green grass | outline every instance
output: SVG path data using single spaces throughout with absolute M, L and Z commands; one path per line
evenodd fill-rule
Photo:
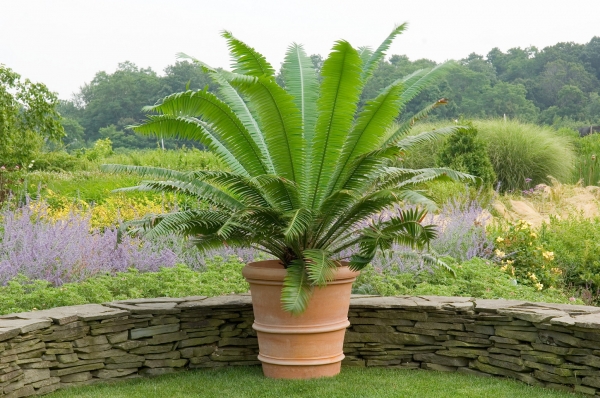
M 296 397 L 359 398 L 399 397 L 438 398 L 526 397 L 530 398 L 547 397 L 574 397 L 578 395 L 530 386 L 518 381 L 499 378 L 482 378 L 468 375 L 427 371 L 374 368 L 343 368 L 341 374 L 333 378 L 329 378 L 305 381 L 297 380 L 288 381 L 265 379 L 259 366 L 253 367 L 222 368 L 213 370 L 191 371 L 149 379 L 141 379 L 111 384 L 99 384 L 60 391 L 46 396 L 50 398 L 90 398 L 94 397 L 127 398 L 229 397 L 244 398 L 266 397 L 281 398 Z

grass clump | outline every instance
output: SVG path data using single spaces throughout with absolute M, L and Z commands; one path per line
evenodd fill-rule
M 156 398 L 161 397 L 179 398 L 198 397 L 211 398 L 232 397 L 241 398 L 320 397 L 343 398 L 388 398 L 408 397 L 431 398 L 477 398 L 484 397 L 509 398 L 526 396 L 530 398 L 559 398 L 574 397 L 574 394 L 530 386 L 514 380 L 495 378 L 484 378 L 456 373 L 380 368 L 356 368 L 344 367 L 341 373 L 335 377 L 310 380 L 278 380 L 264 378 L 260 367 L 231 367 L 211 370 L 191 371 L 149 379 L 142 379 L 114 384 L 103 384 L 64 390 L 48 395 L 49 398 L 93 398 L 97 397 L 126 398 Z
M 488 153 L 499 183 L 499 189 L 504 192 L 508 191 L 525 190 L 531 185 L 551 182 L 550 176 L 562 182 L 570 181 L 575 159 L 573 140 L 569 137 L 557 134 L 550 128 L 529 124 L 522 123 L 514 120 L 480 120 L 472 123 L 479 132 L 480 136 L 488 145 Z

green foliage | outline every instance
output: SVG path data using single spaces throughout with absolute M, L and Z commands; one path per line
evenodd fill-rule
M 550 184 L 550 175 L 563 183 L 570 180 L 575 158 L 572 141 L 567 137 L 557 134 L 551 129 L 530 124 L 526 124 L 513 120 L 484 120 L 472 122 L 483 140 L 487 143 L 489 156 L 500 185 L 500 192 L 526 190 L 530 184 L 534 186 L 541 183 Z
M 577 182 L 581 180 L 584 186 L 594 185 L 595 186 L 600 185 L 600 165 L 599 161 L 600 153 L 600 134 L 591 134 L 576 140 L 577 154 L 573 175 L 571 182 Z
M 12 167 L 28 165 L 37 152 L 41 150 L 44 139 L 60 139 L 64 134 L 64 130 L 60 122 L 60 116 L 56 109 L 58 102 L 56 95 L 48 90 L 45 85 L 38 83 L 33 83 L 29 80 L 21 81 L 21 76 L 0 63 L 0 166 Z
M 600 245 L 598 237 L 600 236 L 600 219 L 594 219 L 590 220 L 581 215 L 562 219 L 551 217 L 549 224 L 544 224 L 541 229 L 540 235 L 546 245 L 554 250 L 556 266 L 563 272 L 564 282 L 579 289 L 584 289 L 593 293 L 595 302 L 598 300 L 598 292 L 600 288 Z
M 495 260 L 499 265 L 501 270 L 511 276 L 520 284 L 531 286 L 539 290 L 556 287 L 561 278 L 562 271 L 555 262 L 555 253 L 544 244 L 541 238 L 531 227 L 531 222 L 519 220 L 495 232 Z
M 477 130 L 471 125 L 467 123 L 467 127 L 459 129 L 455 134 L 448 138 L 438 156 L 439 165 L 480 177 L 485 185 L 489 187 L 497 180 L 487 152 L 486 144 L 477 137 Z
M 402 125 L 396 130 L 388 129 L 399 112 L 427 86 L 445 73 L 451 64 L 418 71 L 394 82 L 360 108 L 358 102 L 365 83 L 392 40 L 404 27 L 399 25 L 375 52 L 359 52 L 346 41 L 336 42 L 329 57 L 324 60 L 318 80 L 310 59 L 298 44 L 289 47 L 282 77 L 284 86 L 279 86 L 272 67 L 263 56 L 228 32 L 223 33 L 234 61 L 234 72 L 215 70 L 201 61 L 194 60 L 219 86 L 219 97 L 205 90 L 188 91 L 171 95 L 145 110 L 151 113 L 147 122 L 134 128 L 136 132 L 150 136 L 195 139 L 210 149 L 232 171 L 206 171 L 182 172 L 164 168 L 107 164 L 103 170 L 119 173 L 133 173 L 152 178 L 126 190 L 177 192 L 211 205 L 147 218 L 136 223 L 137 229 L 152 235 L 178 233 L 186 236 L 202 250 L 228 245 L 259 248 L 278 259 L 288 270 L 282 293 L 282 302 L 286 310 L 297 314 L 305 309 L 313 287 L 331 280 L 334 263 L 347 248 L 358 247 L 359 251 L 350 258 L 350 268 L 360 269 L 372 260 L 377 251 L 398 243 L 424 249 L 435 236 L 433 227 L 420 225 L 426 213 L 421 210 L 403 210 L 389 219 L 372 223 L 373 216 L 393 207 L 400 201 L 431 209 L 436 205 L 416 189 L 421 183 L 430 181 L 472 179 L 470 175 L 443 168 L 416 170 L 393 167 L 393 160 L 417 143 L 433 140 L 436 136 L 455 132 L 453 127 L 412 137 L 405 136 L 410 125 Z M 413 117 L 418 120 L 445 101 L 437 101 Z
M 84 155 L 89 161 L 94 161 L 99 160 L 105 158 L 113 153 L 112 144 L 111 140 L 108 138 L 100 139 L 95 142 L 92 148 L 85 150 Z
M 248 292 L 249 286 L 240 274 L 244 265 L 235 258 L 224 260 L 218 256 L 206 263 L 206 269 L 202 272 L 197 272 L 182 264 L 172 268 L 163 268 L 158 272 L 141 273 L 134 269 L 124 272 L 120 272 L 113 276 L 109 275 L 93 277 L 79 283 L 69 283 L 54 288 L 49 282 L 40 280 L 30 280 L 24 277 L 19 277 L 12 280 L 5 286 L 0 286 L 0 295 L 3 299 L 0 303 L 0 314 L 38 310 L 62 306 L 105 302 L 135 298 L 172 297 L 181 297 L 197 295 L 214 296 Z
M 377 294 L 388 296 L 401 295 L 425 295 L 458 296 L 496 299 L 500 298 L 544 302 L 571 303 L 569 297 L 559 289 L 553 288 L 540 291 L 533 286 L 521 284 L 515 284 L 512 276 L 503 271 L 499 267 L 489 260 L 475 258 L 460 264 L 452 264 L 451 259 L 444 259 L 455 269 L 456 277 L 440 268 L 434 271 L 406 272 L 392 267 L 379 272 L 370 266 L 364 269 L 354 285 L 354 293 Z

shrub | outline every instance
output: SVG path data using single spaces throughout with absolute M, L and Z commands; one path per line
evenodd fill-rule
M 197 272 L 182 264 L 169 268 L 162 268 L 156 272 L 143 273 L 133 269 L 111 275 L 105 274 L 92 277 L 78 283 L 67 283 L 57 287 L 44 280 L 32 280 L 22 275 L 9 281 L 7 285 L 0 287 L 0 314 L 46 309 L 61 306 L 98 303 L 135 298 L 172 297 L 182 297 L 194 295 L 212 296 L 248 292 L 248 285 L 241 275 L 243 264 L 235 257 L 230 257 L 226 260 L 216 256 L 206 263 L 206 271 Z
M 515 279 L 518 283 L 535 287 L 538 290 L 555 287 L 559 281 L 562 271 L 554 261 L 555 254 L 547 248 L 538 234 L 531 229 L 531 223 L 522 219 L 508 225 L 507 229 L 501 230 L 495 239 L 496 248 L 494 253 L 495 259 L 501 270 Z
M 528 185 L 525 180 L 530 181 L 533 186 L 542 183 L 550 183 L 549 175 L 564 183 L 570 180 L 575 158 L 572 139 L 555 133 L 552 129 L 531 124 L 526 124 L 511 120 L 490 120 L 472 122 L 483 140 L 487 142 L 489 155 L 502 191 L 524 190 Z
M 439 165 L 480 177 L 486 186 L 491 186 L 496 180 L 496 176 L 488 155 L 485 142 L 478 138 L 477 131 L 470 123 L 466 123 L 466 127 L 460 129 L 446 140 L 438 156 L 438 161 Z
M 557 267 L 563 270 L 565 283 L 591 292 L 597 297 L 600 286 L 600 244 L 598 238 L 600 234 L 600 219 L 589 220 L 579 215 L 562 220 L 556 217 L 551 217 L 549 224 L 544 224 L 541 229 L 540 235 L 543 240 L 555 253 Z
M 425 295 L 462 296 L 494 299 L 498 298 L 515 299 L 540 302 L 581 303 L 581 300 L 573 299 L 560 290 L 555 288 L 539 291 L 533 286 L 514 284 L 511 276 L 502 271 L 489 260 L 474 258 L 466 262 L 452 265 L 456 272 L 456 276 L 442 270 L 407 272 L 396 267 L 384 269 L 380 269 L 370 266 L 363 270 L 354 286 L 354 293 L 371 294 L 379 294 L 388 296 L 397 295 Z

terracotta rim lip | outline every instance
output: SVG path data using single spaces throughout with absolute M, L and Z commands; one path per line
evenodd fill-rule
M 326 365 L 336 363 L 338 363 L 346 357 L 343 353 L 338 355 L 332 356 L 309 358 L 298 358 L 288 359 L 276 357 L 272 357 L 261 353 L 258 354 L 258 358 L 261 362 L 275 365 L 294 366 L 305 366 Z
M 287 272 L 279 260 L 265 260 L 267 261 L 251 262 L 246 264 L 242 271 L 243 276 L 247 279 L 249 283 L 264 284 L 271 285 L 270 281 L 279 281 L 282 283 L 287 273 Z M 336 270 L 334 279 L 326 284 L 348 283 L 352 283 L 360 273 L 359 271 L 353 271 L 348 268 L 348 262 L 344 261 L 340 263 L 343 265 Z
M 254 322 L 252 328 L 258 332 L 274 334 L 315 334 L 333 332 L 344 330 L 351 325 L 347 318 L 340 321 L 327 324 L 311 325 L 299 326 L 271 325 Z

